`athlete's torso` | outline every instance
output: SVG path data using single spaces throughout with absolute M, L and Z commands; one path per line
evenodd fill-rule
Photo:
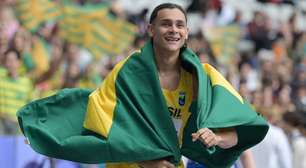
M 174 90 L 161 89 L 165 98 L 168 108 L 170 114 L 177 133 L 178 139 L 181 146 L 183 130 L 186 123 L 188 119 L 190 114 L 189 112 L 189 108 L 192 102 L 193 98 L 193 81 L 192 74 L 181 68 L 180 77 L 178 87 Z M 124 163 L 117 164 L 107 163 L 105 168 L 136 168 L 140 167 L 136 164 Z M 184 164 L 180 164 L 179 168 L 184 168 Z

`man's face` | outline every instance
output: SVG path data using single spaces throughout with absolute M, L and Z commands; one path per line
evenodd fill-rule
M 188 35 L 188 30 L 186 20 L 184 14 L 179 9 L 173 8 L 175 9 L 163 9 L 158 12 L 157 16 L 151 25 L 149 25 L 149 30 L 150 34 L 153 39 L 154 46 L 158 48 L 163 50 L 172 52 L 175 51 L 179 51 L 182 46 L 183 46 Z
M 9 72 L 16 71 L 19 67 L 19 65 L 20 63 L 16 53 L 14 52 L 9 52 L 8 54 L 7 52 L 6 58 L 4 64 L 4 65 Z

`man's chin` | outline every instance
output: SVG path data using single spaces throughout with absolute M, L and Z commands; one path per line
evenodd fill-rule
M 169 51 L 174 52 L 180 50 L 180 48 L 183 46 L 179 45 L 168 45 L 164 47 L 166 48 L 165 49 Z

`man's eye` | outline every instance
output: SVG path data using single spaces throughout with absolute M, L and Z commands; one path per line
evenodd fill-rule
M 163 23 L 160 25 L 168 27 L 172 25 L 168 23 Z
M 177 25 L 178 28 L 184 28 L 184 25 L 182 24 Z

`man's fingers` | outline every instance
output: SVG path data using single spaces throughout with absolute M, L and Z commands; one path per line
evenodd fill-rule
M 208 128 L 203 128 L 199 130 L 195 133 L 192 133 L 192 141 L 194 142 L 195 141 L 203 134 L 210 131 Z
M 168 168 L 175 168 L 175 166 L 171 163 L 165 160 L 163 160 L 162 163 L 163 163 L 163 167 Z
M 202 134 L 200 139 L 202 143 L 204 143 L 206 146 L 213 141 L 214 141 L 214 136 L 208 133 L 203 133 L 205 134 Z
M 218 139 L 217 141 L 217 136 L 214 132 L 207 128 L 203 128 L 197 131 L 197 132 L 192 134 L 192 139 L 193 141 L 200 140 L 205 146 L 210 147 L 217 145 L 218 141 L 217 143 Z
M 206 140 L 206 139 L 211 137 L 212 136 L 212 132 L 210 131 L 204 131 L 200 136 L 202 140 Z
M 208 148 L 216 145 L 217 142 L 215 137 L 212 137 L 208 139 L 207 140 L 205 144 Z
M 197 133 L 192 133 L 192 140 L 193 142 L 197 140 L 199 136 L 199 134 Z

